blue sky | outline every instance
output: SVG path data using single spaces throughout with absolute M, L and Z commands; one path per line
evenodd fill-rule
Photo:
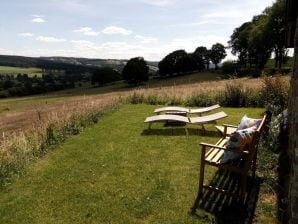
M 265 7 L 272 5 L 274 0 L 150 0 L 40 0 L 2 0 L 0 10 L 0 54 L 32 56 L 60 56 L 119 59 L 127 59 L 138 56 L 142 56 L 147 60 L 159 60 L 172 51 L 179 49 L 184 49 L 188 52 L 193 52 L 197 46 L 211 47 L 214 43 L 219 42 L 226 45 L 229 38 L 235 28 L 263 11 Z M 229 53 L 228 58 L 233 57 Z

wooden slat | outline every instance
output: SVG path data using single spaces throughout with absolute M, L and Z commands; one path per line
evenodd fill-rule
M 149 117 L 146 118 L 144 122 L 149 123 L 153 122 L 170 121 L 174 121 L 178 122 L 189 123 L 189 118 L 183 116 L 175 115 L 166 115 L 162 114 L 164 115 L 157 115 Z
M 215 157 L 220 150 L 221 149 L 213 148 L 209 150 L 212 152 L 210 153 L 209 154 L 206 158 L 205 156 L 205 160 L 209 162 L 210 161 Z
M 228 116 L 225 112 L 222 111 L 222 112 L 215 113 L 213 114 L 200 117 L 190 117 L 189 120 L 190 118 L 190 123 L 195 124 L 204 124 L 216 121 L 217 120 L 224 118 Z
M 203 187 L 204 188 L 208 189 L 212 191 L 217 192 L 233 197 L 239 197 L 239 194 L 231 192 L 227 190 L 221 189 L 213 186 L 207 185 L 204 184 Z
M 220 163 L 220 159 L 221 159 L 224 153 L 224 150 L 220 150 L 214 158 L 213 158 L 211 162 L 218 163 Z
M 189 109 L 188 108 L 178 107 L 162 107 L 164 108 L 160 108 L 153 110 L 155 111 L 153 112 L 158 114 L 162 112 L 184 112 L 189 113 Z
M 214 110 L 220 107 L 220 105 L 218 104 L 208 107 L 195 109 L 190 109 L 190 113 L 197 114 L 199 114 L 211 111 L 212 110 Z

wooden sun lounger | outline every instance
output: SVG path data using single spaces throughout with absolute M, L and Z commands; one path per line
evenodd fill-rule
M 154 111 L 157 115 L 163 113 L 163 112 L 166 113 L 185 113 L 185 114 L 188 113 L 202 115 L 200 114 L 205 113 L 218 108 L 221 106 L 218 104 L 217 104 L 209 107 L 207 107 L 194 109 L 190 109 L 181 107 L 166 107 L 155 109 Z
M 157 115 L 149 117 L 146 118 L 144 122 L 147 123 L 149 123 L 149 129 L 151 128 L 151 124 L 155 122 L 168 122 L 166 121 L 178 122 L 188 124 L 197 124 L 202 125 L 203 130 L 205 130 L 204 125 L 204 124 L 211 123 L 216 123 L 217 120 L 227 117 L 227 114 L 224 112 L 220 112 L 200 117 L 188 117 L 177 115 L 173 115 L 167 114 Z

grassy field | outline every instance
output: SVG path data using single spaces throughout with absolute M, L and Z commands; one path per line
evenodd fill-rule
M 38 113 L 40 113 L 45 117 L 52 113 L 59 113 L 63 110 L 71 111 L 72 109 L 84 104 L 84 102 L 88 102 L 98 104 L 113 100 L 117 101 L 125 99 L 126 97 L 135 93 L 147 96 L 167 97 L 179 100 L 188 99 L 193 96 L 203 93 L 208 94 L 224 90 L 227 84 L 238 83 L 250 88 L 257 89 L 262 86 L 262 78 L 223 79 L 219 74 L 206 72 L 187 75 L 182 77 L 176 77 L 164 79 L 158 81 L 154 79 L 149 81 L 146 86 L 132 87 L 120 82 L 101 87 L 93 88 L 88 85 L 73 89 L 65 90 L 46 94 L 27 97 L 23 97 L 4 99 L 0 100 L 0 124 L 1 122 L 0 133 L 5 132 L 10 133 L 16 131 L 25 131 L 32 128 L 32 124 L 36 124 L 39 120 Z M 288 81 L 290 77 L 284 76 L 283 80 Z
M 28 74 L 29 77 L 31 77 L 35 75 L 40 76 L 42 74 L 42 70 L 38 68 L 30 68 L 14 67 L 4 66 L 0 66 L 0 75 L 5 75 L 7 74 L 12 75 L 10 74 L 16 75 L 20 73 L 23 74 Z
M 125 105 L 118 111 L 105 115 L 96 126 L 87 128 L 82 134 L 70 138 L 62 145 L 53 150 L 43 158 L 29 165 L 19 177 L 15 177 L 0 190 L 0 223 L 114 223 L 211 223 L 217 216 L 211 213 L 200 212 L 198 217 L 187 215 L 197 192 L 198 173 L 200 149 L 198 144 L 202 141 L 214 143 L 218 137 L 212 124 L 207 126 L 208 133 L 204 136 L 198 135 L 197 126 L 187 126 L 190 135 L 186 136 L 184 127 L 164 127 L 160 124 L 153 124 L 151 132 L 147 130 L 147 125 L 143 123 L 145 117 L 150 116 L 156 106 L 140 105 Z M 267 198 L 275 198 L 261 186 L 254 219 L 254 223 L 275 223 L 276 211 L 275 204 Z M 240 108 L 242 109 L 222 108 L 229 116 L 219 122 L 237 124 L 243 114 L 253 117 L 260 117 L 263 109 Z M 208 168 L 206 177 L 209 181 L 214 176 L 214 170 Z

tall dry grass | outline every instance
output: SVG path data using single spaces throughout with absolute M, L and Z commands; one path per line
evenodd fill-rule
M 114 109 L 125 100 L 117 95 L 111 95 L 103 98 L 85 97 L 87 98 L 61 105 L 53 105 L 47 108 L 41 108 L 33 112 L 29 110 L 21 114 L 21 120 L 27 116 L 27 120 L 32 123 L 30 126 L 26 124 L 23 129 L 6 135 L 2 134 L 2 140 L 0 146 L 0 182 L 19 171 L 27 164 L 31 161 L 46 154 L 50 150 L 52 146 L 59 144 L 65 140 L 67 136 L 79 134 L 84 128 L 98 122 L 98 119 L 106 112 Z

